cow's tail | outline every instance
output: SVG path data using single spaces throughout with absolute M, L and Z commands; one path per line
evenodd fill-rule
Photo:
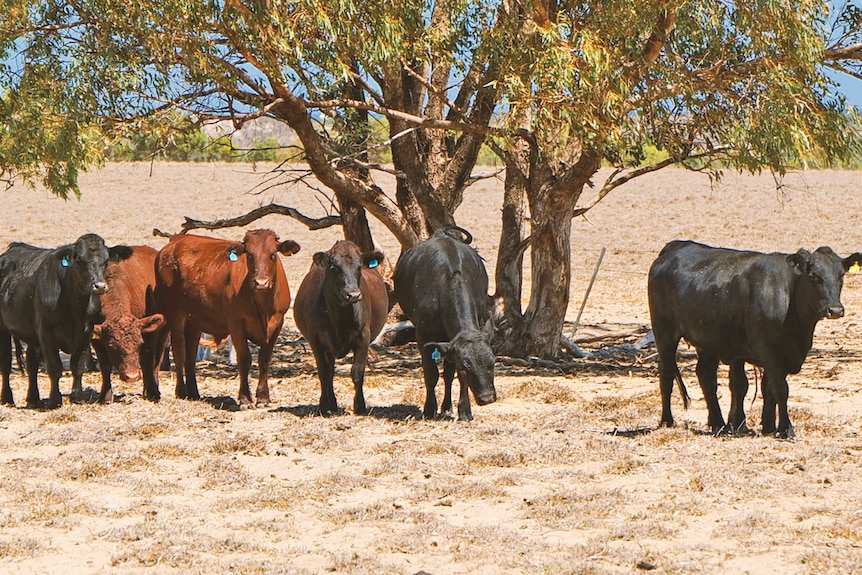
M 463 243 L 468 245 L 472 243 L 473 238 L 472 234 L 465 229 L 453 224 L 448 224 L 442 228 L 442 229 L 445 234 Z
M 684 409 L 688 409 L 690 405 L 691 401 L 686 387 L 683 380 L 680 372 L 678 366 L 675 366 L 675 377 L 682 397 Z

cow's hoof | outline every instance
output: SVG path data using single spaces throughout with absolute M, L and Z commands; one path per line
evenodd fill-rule
M 57 409 L 62 407 L 62 398 L 56 399 L 52 398 L 47 400 L 44 405 L 44 409 L 49 410 Z
M 784 431 L 779 431 L 775 433 L 775 437 L 780 439 L 791 440 L 795 439 L 795 430 L 791 427 Z
M 750 428 L 743 422 L 741 425 L 737 427 L 732 429 L 732 435 L 736 437 L 751 437 L 756 435 L 756 432 Z

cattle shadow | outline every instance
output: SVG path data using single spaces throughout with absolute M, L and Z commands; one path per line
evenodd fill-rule
M 208 404 L 217 410 L 230 411 L 243 411 L 250 408 L 247 406 L 240 406 L 236 399 L 230 396 L 207 396 L 201 398 L 201 401 Z
M 383 420 L 394 421 L 402 421 L 419 420 L 423 419 L 422 411 L 417 405 L 395 404 L 390 406 L 378 406 L 369 408 L 369 412 L 368 416 Z
M 422 420 L 422 412 L 419 406 L 403 404 L 395 404 L 390 406 L 376 406 L 369 408 L 369 412 L 367 416 L 357 416 L 360 417 L 370 417 L 382 420 L 393 421 L 401 421 Z M 320 417 L 333 418 L 349 415 L 352 413 L 340 407 L 337 413 L 324 416 L 320 413 L 319 405 L 315 404 L 302 404 L 294 406 L 281 406 L 270 410 L 270 413 L 288 413 L 298 418 Z
M 750 429 L 738 432 L 733 432 L 728 428 L 723 429 L 720 433 L 713 433 L 710 429 L 690 425 L 686 425 L 679 428 L 690 434 L 696 436 L 710 436 L 719 439 L 738 439 L 750 437 L 756 437 L 761 435 Z M 661 426 L 654 427 L 642 427 L 631 429 L 615 429 L 603 432 L 605 436 L 618 437 L 633 439 L 649 435 L 653 432 L 661 428 Z

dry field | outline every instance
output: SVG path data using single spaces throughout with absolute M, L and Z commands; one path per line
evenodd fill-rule
M 66 405 L 52 412 L 0 407 L 0 573 L 398 574 L 599 573 L 862 573 L 862 398 L 859 393 L 862 370 L 862 278 L 850 275 L 844 285 L 845 318 L 820 323 L 811 354 L 801 373 L 790 377 L 792 416 L 798 436 L 794 442 L 760 437 L 730 439 L 710 437 L 689 350 L 681 347 L 683 373 L 695 401 L 688 413 L 674 397 L 678 428 L 656 429 L 660 414 L 654 348 L 634 352 L 631 345 L 648 322 L 645 272 L 658 251 L 670 239 L 687 238 L 730 247 L 785 251 L 829 245 L 842 255 L 862 250 L 862 231 L 855 209 L 862 175 L 851 172 L 810 172 L 788 175 L 781 190 L 770 176 L 728 176 L 720 185 L 688 172 L 669 170 L 630 183 L 574 225 L 574 276 L 569 319 L 575 318 L 601 246 L 609 249 L 582 318 L 578 338 L 624 332 L 635 335 L 583 344 L 597 359 L 564 363 L 557 368 L 497 363 L 498 403 L 474 409 L 475 422 L 417 420 L 424 395 L 414 346 L 380 350 L 372 362 L 365 386 L 371 416 L 314 417 L 319 390 L 311 357 L 288 318 L 271 379 L 275 407 L 235 411 L 238 380 L 223 354 L 199 364 L 203 402 L 176 401 L 168 374 L 162 377 L 163 400 L 157 405 L 141 399 L 140 387 L 118 384 L 119 400 L 114 405 Z M 82 176 L 83 200 L 66 202 L 20 186 L 0 194 L 0 245 L 15 240 L 54 246 L 93 231 L 112 243 L 163 245 L 151 228 L 177 231 L 185 215 L 206 219 L 233 216 L 273 199 L 319 217 L 325 210 L 311 189 L 297 186 L 248 194 L 266 176 L 243 165 L 122 165 Z M 478 184 L 456 216 L 476 237 L 475 244 L 493 268 L 502 183 L 491 178 Z M 316 251 L 330 248 L 338 229 L 311 233 L 293 220 L 273 216 L 260 223 L 300 242 L 303 251 L 284 261 L 292 287 L 296 288 Z M 350 406 L 349 363 L 340 363 L 335 390 L 342 406 Z M 749 392 L 749 425 L 759 428 L 760 396 Z M 391 238 L 379 229 L 377 239 L 393 259 L 398 254 Z M 23 405 L 25 381 L 15 374 L 15 398 Z M 98 390 L 97 374 L 88 374 L 84 385 Z M 219 235 L 239 238 L 241 230 L 222 230 Z M 730 398 L 722 386 L 725 413 Z

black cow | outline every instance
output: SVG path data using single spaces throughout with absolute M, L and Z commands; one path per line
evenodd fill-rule
M 395 299 L 415 326 L 417 340 L 422 357 L 422 365 L 426 389 L 426 400 L 423 411 L 425 418 L 434 418 L 438 412 L 435 389 L 439 375 L 434 351 L 438 349 L 444 359 L 443 375 L 445 387 L 442 412 L 450 412 L 452 408 L 451 387 L 456 369 L 461 384 L 458 408 L 459 420 L 472 420 L 468 388 L 472 390 L 478 404 L 483 405 L 496 401 L 494 382 L 494 369 L 495 357 L 489 343 L 492 327 L 488 304 L 488 276 L 481 258 L 469 244 L 472 238 L 466 231 L 453 225 L 434 233 L 431 238 L 404 252 L 398 262 L 393 278 Z
M 813 253 L 801 249 L 794 254 L 764 253 L 717 248 L 689 241 L 674 241 L 665 246 L 650 268 L 648 286 L 650 315 L 658 352 L 662 403 L 661 425 L 673 426 L 670 402 L 674 379 L 678 382 L 686 407 L 689 400 L 676 363 L 678 341 L 683 337 L 696 348 L 698 358 L 696 372 L 708 406 L 710 427 L 716 435 L 726 429 L 717 397 L 717 366 L 722 361 L 730 366 L 731 405 L 729 423 L 731 432 L 748 433 L 743 404 L 748 387 L 743 364 L 747 362 L 764 368 L 762 387 L 763 396 L 762 431 L 764 435 L 776 433 L 782 437 L 794 437 L 794 432 L 787 410 L 788 388 L 786 375 L 799 372 L 812 343 L 815 326 L 821 318 L 841 318 L 845 311 L 839 299 L 845 271 L 862 258 L 859 252 L 843 260 L 828 247 L 820 247 Z M 778 410 L 778 425 L 776 429 L 776 406 Z
M 348 241 L 339 241 L 327 252 L 314 253 L 312 266 L 299 288 L 294 304 L 295 323 L 312 348 L 316 362 L 321 386 L 320 413 L 326 415 L 337 412 L 337 402 L 333 387 L 334 359 L 344 357 L 350 350 L 354 353 L 351 375 L 355 390 L 354 413 L 363 415 L 367 413 L 363 390 L 364 377 L 369 344 L 383 328 L 389 308 L 389 300 L 385 282 L 376 268 L 383 259 L 383 254 L 378 251 L 362 253 L 358 246 Z
M 82 395 L 83 354 L 88 351 L 94 323 L 100 312 L 99 294 L 106 292 L 105 268 L 110 258 L 123 259 L 131 255 L 131 250 L 125 246 L 107 248 L 103 239 L 96 234 L 85 234 L 74 243 L 54 249 L 44 249 L 21 243 L 12 243 L 0 257 L 0 369 L 4 381 L 0 403 L 14 405 L 9 379 L 11 368 L 13 337 L 28 343 L 26 362 L 29 380 L 27 407 L 42 407 L 37 382 L 38 369 L 43 358 L 51 381 L 50 397 L 44 407 L 57 408 L 63 404 L 58 382 L 62 372 L 59 350 L 70 354 L 73 377 L 72 398 Z

